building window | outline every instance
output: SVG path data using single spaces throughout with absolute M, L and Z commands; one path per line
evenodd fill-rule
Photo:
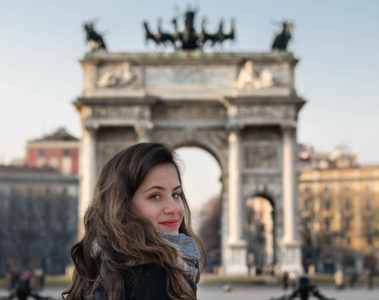
M 63 152 L 63 157 L 70 157 L 70 151 L 67 149 L 66 148 Z
M 351 241 L 350 237 L 346 237 L 346 243 L 349 247 L 351 245 Z
M 366 198 L 366 209 L 369 210 L 371 209 L 371 199 L 370 198 Z
M 39 150 L 38 155 L 40 158 L 44 158 L 45 156 L 45 151 L 43 150 Z
M 327 218 L 325 218 L 325 227 L 328 232 L 330 229 L 330 220 L 327 216 Z
M 346 198 L 345 202 L 345 206 L 346 210 L 350 210 L 351 208 L 351 199 L 350 198 Z
M 17 191 L 15 186 L 11 186 L 10 191 L 10 195 L 12 196 L 16 195 Z
M 370 217 L 367 217 L 365 220 L 365 226 L 366 230 L 371 230 L 372 225 L 372 221 Z
M 327 193 L 329 192 L 329 187 L 330 186 L 326 185 L 324 187 L 324 192 Z
M 325 208 L 328 212 L 330 210 L 331 206 L 331 200 L 330 199 L 326 199 L 325 202 Z
M 304 209 L 305 211 L 309 211 L 310 209 L 310 199 L 305 199 L 304 202 Z
M 351 218 L 349 217 L 348 216 L 345 220 L 345 224 L 346 230 L 350 230 L 351 228 Z

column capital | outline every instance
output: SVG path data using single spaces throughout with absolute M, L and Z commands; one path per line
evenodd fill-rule
M 292 122 L 288 122 L 280 124 L 281 129 L 283 133 L 288 133 L 292 132 L 297 129 L 297 122 L 295 121 L 290 121 Z
M 84 125 L 84 129 L 90 133 L 90 134 L 94 134 L 99 130 L 100 126 L 101 126 L 99 122 L 86 122 Z
M 228 133 L 236 132 L 240 132 L 245 126 L 245 124 L 241 122 L 231 121 L 229 121 L 226 125 L 226 126 Z
M 149 121 L 145 121 L 147 122 L 140 122 L 133 124 L 134 129 L 140 141 L 146 141 L 147 139 L 148 132 L 154 128 L 154 124 L 151 122 Z
M 222 97 L 218 100 L 223 104 L 227 111 L 228 119 L 226 126 L 226 128 L 230 131 L 243 129 L 245 127 L 245 123 L 239 117 L 239 110 L 238 105 L 234 104 L 232 104 L 230 100 L 229 100 L 224 97 Z

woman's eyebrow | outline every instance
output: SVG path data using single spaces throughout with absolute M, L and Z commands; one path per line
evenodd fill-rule
M 159 186 L 153 186 L 149 188 L 142 193 L 145 193 L 149 191 L 154 189 L 165 190 L 163 187 Z
M 173 189 L 173 191 L 179 189 L 181 189 L 181 185 L 179 185 Z
M 149 191 L 154 189 L 165 190 L 165 188 L 161 186 L 153 186 L 149 188 L 142 193 L 145 193 Z M 181 189 L 181 185 L 176 186 L 173 190 L 174 191 L 178 189 Z

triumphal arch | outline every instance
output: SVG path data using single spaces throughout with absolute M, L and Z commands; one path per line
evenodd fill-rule
M 253 196 L 262 195 L 269 199 L 273 205 L 275 262 L 282 270 L 301 270 L 298 217 L 296 151 L 297 115 L 305 101 L 296 94 L 294 73 L 297 60 L 291 53 L 277 51 L 261 53 L 250 53 L 204 52 L 195 50 L 189 51 L 138 53 L 116 53 L 101 51 L 89 53 L 80 61 L 84 75 L 82 95 L 74 102 L 80 114 L 83 129 L 81 155 L 80 196 L 80 218 L 89 202 L 96 177 L 105 161 L 118 150 L 138 142 L 155 141 L 167 143 L 174 147 L 189 146 L 201 147 L 213 155 L 218 162 L 222 171 L 222 261 L 225 274 L 247 274 L 247 244 L 244 231 L 246 219 L 246 201 Z

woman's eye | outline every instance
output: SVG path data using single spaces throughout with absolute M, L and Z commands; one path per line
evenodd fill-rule
M 176 199 L 176 200 L 181 198 L 181 194 L 179 193 L 175 193 L 171 196 L 175 199 Z
M 156 200 L 160 199 L 160 195 L 158 194 L 154 194 L 150 196 L 151 199 L 155 199 Z

